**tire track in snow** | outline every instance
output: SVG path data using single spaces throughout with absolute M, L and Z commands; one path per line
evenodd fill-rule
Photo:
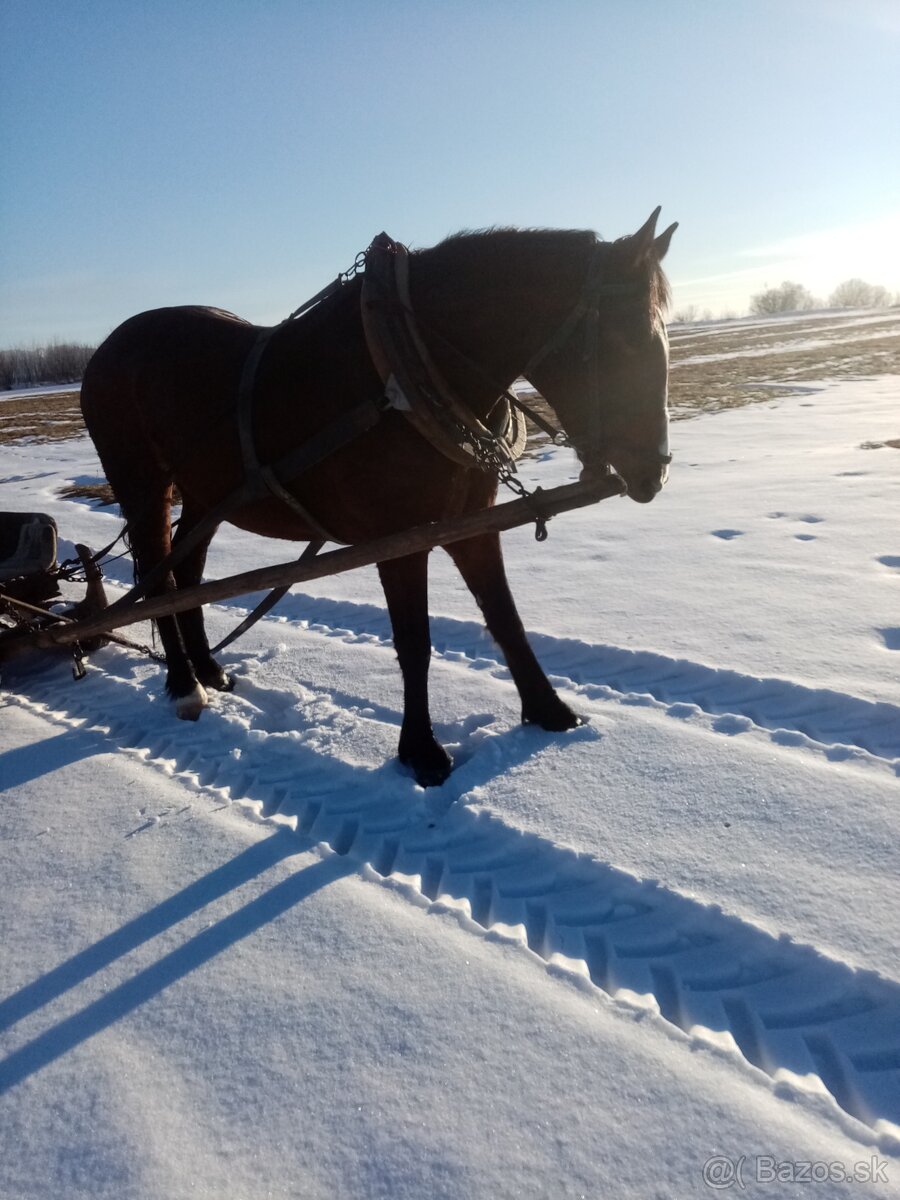
M 632 704 L 661 705 L 677 718 L 691 717 L 695 710 L 713 717 L 712 729 L 729 736 L 756 727 L 766 730 L 776 744 L 791 746 L 813 742 L 825 747 L 828 758 L 839 762 L 865 755 L 884 760 L 900 776 L 900 705 L 873 701 L 830 689 L 809 687 L 787 679 L 754 676 L 655 653 L 540 633 L 530 633 L 530 642 L 553 683 L 595 700 L 624 700 Z M 311 632 L 347 640 L 371 638 L 390 643 L 391 633 L 387 611 L 379 606 L 290 594 L 280 603 L 277 614 Z M 440 616 L 431 618 L 434 653 L 448 662 L 457 662 L 509 676 L 482 624 Z
M 237 800 L 260 816 L 291 825 L 299 835 L 355 862 L 364 877 L 399 888 L 408 898 L 435 911 L 451 911 L 491 937 L 527 946 L 549 969 L 629 1004 L 654 1011 L 696 1041 L 735 1053 L 776 1080 L 776 1091 L 829 1095 L 843 1111 L 868 1126 L 883 1149 L 900 1153 L 900 985 L 764 931 L 650 881 L 642 881 L 603 862 L 509 827 L 493 814 L 457 804 L 442 810 L 391 762 L 373 770 L 340 757 L 347 713 L 311 694 L 301 697 L 254 684 L 250 699 L 228 696 L 196 726 L 174 721 L 165 701 L 151 699 L 122 653 L 107 648 L 103 670 L 90 670 L 87 681 L 63 692 L 66 707 L 60 708 L 59 672 L 48 669 L 27 676 L 21 698 L 8 698 L 67 726 L 105 734 L 112 745 L 225 802 Z M 489 748 L 498 738 L 479 738 L 478 718 L 463 730 L 475 748 L 466 767 L 472 787 L 510 765 Z M 397 732 L 388 713 L 373 719 L 392 743 Z

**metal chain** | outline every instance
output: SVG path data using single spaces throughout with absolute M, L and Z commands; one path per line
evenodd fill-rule
M 545 542 L 548 536 L 547 523 L 549 518 L 543 514 L 535 501 L 543 489 L 539 486 L 531 493 L 517 476 L 516 463 L 500 450 L 502 443 L 500 439 L 480 436 L 460 425 L 458 427 L 460 434 L 471 447 L 476 461 L 481 468 L 496 475 L 499 481 L 527 504 L 533 514 L 535 522 L 535 541 Z
M 339 273 L 335 279 L 314 296 L 292 312 L 281 322 L 280 326 L 273 327 L 273 331 L 293 321 L 317 306 L 324 300 L 337 292 L 353 279 L 356 275 L 365 269 L 367 255 L 367 251 L 360 251 L 349 268 Z
M 340 273 L 339 278 L 346 283 L 350 282 L 354 277 L 365 269 L 368 251 L 364 249 L 357 254 L 351 267 Z
M 499 470 L 499 478 L 502 483 L 526 502 L 534 515 L 535 523 L 535 540 L 540 543 L 546 541 L 548 537 L 547 522 L 549 518 L 544 515 L 537 506 L 535 501 L 543 489 L 539 486 L 531 493 L 514 474 L 515 468 L 514 463 Z

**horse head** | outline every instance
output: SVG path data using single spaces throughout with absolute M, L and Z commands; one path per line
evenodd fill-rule
M 667 397 L 668 345 L 664 315 L 668 297 L 668 286 L 660 265 L 677 225 L 672 223 L 660 236 L 655 233 L 659 207 L 636 233 L 610 243 L 595 241 L 580 295 L 567 321 L 524 373 L 556 412 L 583 465 L 582 479 L 614 469 L 625 483 L 629 497 L 644 504 L 653 499 L 667 479 L 669 461 Z

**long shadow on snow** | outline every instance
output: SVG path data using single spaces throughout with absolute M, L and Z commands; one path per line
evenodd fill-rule
M 262 841 L 251 846 L 232 859 L 204 875 L 157 905 L 0 1001 L 0 1033 L 6 1030 L 138 947 L 213 902 L 258 876 L 283 859 L 298 852 L 297 840 L 285 831 L 280 831 Z
M 251 720 L 237 697 L 226 697 L 194 727 L 173 720 L 147 734 L 148 699 L 142 686 L 95 671 L 71 695 L 70 715 L 111 722 L 113 738 L 127 747 L 140 747 L 252 804 L 263 812 L 296 816 L 298 833 L 341 854 L 347 872 L 365 864 L 437 905 L 461 910 L 487 932 L 521 939 L 546 963 L 566 962 L 611 996 L 651 996 L 663 1017 L 688 1033 L 698 1026 L 730 1037 L 747 1060 L 769 1074 L 817 1075 L 840 1106 L 871 1126 L 883 1119 L 900 1126 L 900 985 L 870 972 L 860 972 L 805 946 L 780 938 L 650 881 L 642 881 L 595 858 L 511 828 L 493 814 L 467 807 L 464 796 L 558 741 L 558 737 L 519 727 L 496 736 L 477 728 L 462 740 L 469 760 L 442 788 L 423 793 L 392 762 L 373 769 L 336 758 L 304 740 L 304 733 L 319 737 L 316 711 L 290 710 L 288 693 L 257 687 Z M 290 885 L 279 885 L 267 907 L 261 898 L 242 916 L 193 941 L 35 1042 L 0 1070 L 6 1087 L 123 1014 L 259 924 L 255 916 L 296 902 Z M 112 937 L 9 1003 L 32 1003 L 73 977 L 84 977 L 123 946 L 176 918 L 184 897 Z M 191 903 L 229 882 L 214 875 L 195 889 Z M 589 726 L 565 737 L 597 738 Z M 337 728 L 337 753 L 346 753 L 346 739 Z M 58 700 L 59 690 L 48 680 L 43 685 Z M 255 870 L 251 854 L 242 870 Z
M 354 872 L 354 864 L 333 858 L 319 861 L 295 873 L 195 936 L 68 1018 L 62 1020 L 7 1056 L 0 1064 L 0 1095 L 116 1022 L 181 979 L 337 879 Z M 302 847 L 288 834 L 278 833 L 219 868 L 11 997 L 12 1019 L 25 1015 L 135 947 L 228 891 L 253 878 Z
M 80 761 L 103 751 L 103 740 L 97 737 L 87 739 L 76 730 L 68 730 L 31 745 L 11 749 L 0 754 L 0 792 L 19 786 L 60 769 L 76 761 Z

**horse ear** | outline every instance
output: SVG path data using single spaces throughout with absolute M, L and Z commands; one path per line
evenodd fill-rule
M 636 268 L 640 267 L 651 259 L 653 251 L 656 224 L 662 207 L 658 206 L 653 212 L 645 224 L 634 234 L 622 239 L 622 243 L 628 247 L 628 254 L 632 261 L 632 265 Z
M 637 253 L 636 258 L 643 258 L 649 251 L 654 239 L 656 224 L 662 207 L 658 205 L 645 224 L 633 235 L 632 239 Z
M 664 232 L 654 239 L 654 247 L 657 261 L 661 261 L 667 253 L 672 236 L 678 226 L 678 222 L 673 222 Z

